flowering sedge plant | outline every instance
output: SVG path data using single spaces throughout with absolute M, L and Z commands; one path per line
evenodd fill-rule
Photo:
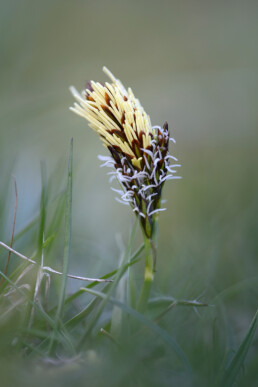
M 174 163 L 178 160 L 169 153 L 169 141 L 176 142 L 170 136 L 167 122 L 162 126 L 152 126 L 149 117 L 129 87 L 127 91 L 123 85 L 105 66 L 104 71 L 109 77 L 111 81 L 104 84 L 92 81 L 88 82 L 85 89 L 80 93 L 72 86 L 71 91 L 77 102 L 70 109 L 87 120 L 91 128 L 99 134 L 103 143 L 109 150 L 111 156 L 99 156 L 103 166 L 111 167 L 113 171 L 109 172 L 112 181 L 116 177 L 121 186 L 121 190 L 113 189 L 121 196 L 116 200 L 130 206 L 139 218 L 145 238 L 145 243 L 150 246 L 156 232 L 156 221 L 158 213 L 166 209 L 161 207 L 161 197 L 164 184 L 166 180 L 177 179 L 175 168 L 181 166 Z M 146 259 L 148 268 L 145 272 L 145 276 L 152 280 L 154 268 L 153 257 Z

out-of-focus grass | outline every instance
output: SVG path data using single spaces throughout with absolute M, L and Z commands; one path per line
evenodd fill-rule
M 171 152 L 180 159 L 182 181 L 167 184 L 164 192 L 168 210 L 160 215 L 159 251 L 153 296 L 165 295 L 179 299 L 198 299 L 213 306 L 197 310 L 187 307 L 174 307 L 160 322 L 160 327 L 175 339 L 185 352 L 193 369 L 193 378 L 184 372 L 170 349 L 155 335 L 146 330 L 134 339 L 125 332 L 121 351 L 105 336 L 97 335 L 87 345 L 81 356 L 69 353 L 67 361 L 56 364 L 43 363 L 38 356 L 20 352 L 10 344 L 19 333 L 26 316 L 19 308 L 1 329 L 0 348 L 2 382 L 11 385 L 122 385 L 207 385 L 216 379 L 222 362 L 231 359 L 246 333 L 257 308 L 258 245 L 257 198 L 258 191 L 257 162 L 257 119 L 258 85 L 256 40 L 257 32 L 257 4 L 251 1 L 241 2 L 165 1 L 161 3 L 152 1 L 86 1 L 70 2 L 56 0 L 43 2 L 13 1 L 1 2 L 1 54 L 0 203 L 0 240 L 8 242 L 11 237 L 14 201 L 14 194 L 11 175 L 15 175 L 18 187 L 18 207 L 14 248 L 28 256 L 36 256 L 38 249 L 41 186 L 40 160 L 46 160 L 48 195 L 45 239 L 50 243 L 44 248 L 46 265 L 61 269 L 63 252 L 65 184 L 68 142 L 74 136 L 73 226 L 69 272 L 90 276 L 100 276 L 117 268 L 120 254 L 115 233 L 120 232 L 125 243 L 134 217 L 113 199 L 105 172 L 98 168 L 97 154 L 105 151 L 86 125 L 67 111 L 72 102 L 67 88 L 72 82 L 80 89 L 88 78 L 104 81 L 101 71 L 102 65 L 107 65 L 127 86 L 131 86 L 151 116 L 153 125 L 167 120 L 177 141 Z M 257 379 L 257 333 L 248 352 L 245 366 L 238 376 L 239 385 L 254 385 Z M 79 296 L 65 317 L 68 321 L 88 303 L 87 295 Z M 52 279 L 49 310 L 55 307 L 60 287 L 60 278 Z M 85 330 L 84 322 L 69 332 L 71 339 L 79 339 Z M 137 263 L 135 274 L 136 287 L 142 282 L 142 263 Z M 78 282 L 68 279 L 68 294 L 78 290 Z M 22 262 L 12 255 L 8 275 Z M 0 255 L 2 270 L 8 253 L 1 248 Z M 111 307 L 108 303 L 101 321 L 106 322 Z M 18 238 L 19 232 L 34 219 L 32 226 Z M 40 342 L 40 338 L 31 340 L 35 346 Z
M 249 227 L 256 227 L 255 221 L 251 224 L 252 217 L 249 211 L 254 212 L 257 204 L 253 195 L 249 192 L 249 203 L 242 212 L 247 214 L 245 219 L 240 213 L 241 221 L 231 215 L 242 197 L 241 186 L 235 182 L 238 193 L 234 200 L 219 205 L 222 192 L 218 190 L 217 213 L 212 214 L 212 205 L 203 193 L 210 187 L 191 180 L 190 175 L 183 192 L 192 192 L 196 207 L 207 206 L 206 211 L 197 211 L 187 201 L 187 194 L 178 202 L 186 205 L 174 210 L 175 222 L 178 210 L 187 227 L 174 226 L 171 241 L 166 234 L 167 230 L 161 222 L 158 270 L 152 295 L 155 299 L 149 317 L 145 317 L 131 308 L 125 300 L 119 301 L 119 293 L 112 299 L 110 290 L 118 285 L 125 270 L 120 268 L 112 285 L 106 285 L 101 292 L 88 289 L 97 298 L 91 301 L 80 292 L 64 301 L 65 294 L 58 277 L 51 274 L 50 291 L 46 299 L 43 292 L 47 289 L 47 277 L 43 281 L 37 297 L 43 303 L 34 305 L 36 271 L 31 269 L 18 283 L 17 279 L 23 272 L 24 268 L 13 254 L 8 274 L 13 284 L 9 287 L 7 277 L 1 291 L 2 298 L 1 339 L 0 347 L 3 377 L 16 384 L 29 375 L 31 385 L 63 384 L 68 386 L 72 379 L 79 385 L 84 385 L 86 378 L 96 385 L 122 385 L 133 385 L 137 383 L 152 385 L 177 383 L 203 385 L 223 381 L 238 380 L 240 384 L 255 382 L 257 354 L 254 350 L 257 340 L 254 336 L 256 325 L 252 328 L 233 363 L 229 366 L 240 343 L 246 334 L 257 306 L 257 277 L 255 271 L 257 264 L 253 253 L 257 248 L 256 238 L 250 238 Z M 46 265 L 63 270 L 61 260 L 64 238 L 64 228 L 69 229 L 71 220 L 62 226 L 65 211 L 68 220 L 71 186 L 67 190 L 66 211 L 63 190 L 58 187 L 57 194 L 52 196 L 49 190 L 47 180 L 43 179 L 43 188 L 41 198 L 41 208 L 35 218 L 24 230 L 16 235 L 22 252 L 29 249 L 36 252 L 32 255 L 39 263 L 43 254 Z M 122 309 L 123 331 L 116 338 L 118 344 L 107 334 L 98 332 L 102 326 L 109 332 L 112 304 Z M 228 243 L 233 238 L 232 234 L 248 238 L 249 263 L 242 262 L 242 251 Z M 141 265 L 135 259 L 133 268 L 137 288 L 143 275 Z M 209 183 L 220 177 L 214 173 L 202 179 Z M 190 364 L 191 372 L 182 366 L 182 361 Z M 227 216 L 229 224 L 219 221 L 221 216 Z M 106 256 L 100 258 L 114 262 L 114 258 Z M 193 228 L 194 212 L 198 227 Z M 10 378 L 13 367 L 17 369 L 14 377 Z M 135 321 L 139 321 L 141 325 L 135 331 Z M 79 285 L 72 285 L 69 290 L 79 289 Z M 28 294 L 28 288 L 21 284 L 28 284 L 32 293 Z M 224 229 L 219 230 L 217 225 L 225 225 Z M 1 250 L 3 263 L 6 254 Z M 211 205 L 211 219 L 207 214 Z M 67 254 L 66 258 L 64 267 L 68 268 Z M 169 304 L 171 309 L 163 315 Z M 65 240 L 66 252 L 69 240 Z M 230 258 L 234 253 L 234 265 Z M 62 304 L 57 308 L 58 298 Z M 83 248 L 77 245 L 76 252 Z M 210 306 L 201 306 L 204 301 Z M 150 321 L 159 315 L 159 320 Z M 223 373 L 228 368 L 229 375 Z M 65 313 L 62 319 L 63 304 Z M 193 300 L 190 306 L 187 300 Z M 40 242 L 43 237 L 46 242 Z M 72 253 L 70 259 L 76 256 Z M 79 274 L 83 275 L 82 268 Z

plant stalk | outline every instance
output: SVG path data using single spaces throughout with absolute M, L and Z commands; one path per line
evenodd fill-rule
M 137 306 L 137 310 L 143 314 L 146 310 L 150 293 L 154 277 L 154 264 L 153 243 L 152 239 L 145 237 L 145 261 L 144 280 L 143 285 Z

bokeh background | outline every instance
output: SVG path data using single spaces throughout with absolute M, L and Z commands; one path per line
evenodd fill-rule
M 258 80 L 258 52 L 257 47 L 258 25 L 258 1 L 144 0 L 43 0 L 1 0 L 0 23 L 0 54 L 1 78 L 0 177 L 1 204 L 5 217 L 2 222 L 0 241 L 6 241 L 10 238 L 13 213 L 14 197 L 11 175 L 16 177 L 18 188 L 17 232 L 38 212 L 41 187 L 40 161 L 44 160 L 57 192 L 65 187 L 69 144 L 70 138 L 74 137 L 73 229 L 71 271 L 84 275 L 100 276 L 117 265 L 119 258 L 119 247 L 117 241 L 121 236 L 125 244 L 134 218 L 128 208 L 117 203 L 108 183 L 107 170 L 99 168 L 98 154 L 107 154 L 101 143 L 85 121 L 68 111 L 74 100 L 67 89 L 71 84 L 83 90 L 86 80 L 106 81 L 101 66 L 106 65 L 126 86 L 130 86 L 149 114 L 153 125 L 162 124 L 167 120 L 177 143 L 170 149 L 182 165 L 180 172 L 183 180 L 167 182 L 164 192 L 168 210 L 160 216 L 159 254 L 155 287 L 155 293 L 190 299 L 199 298 L 211 303 L 215 296 L 223 295 L 224 312 L 235 340 L 235 349 L 243 337 L 257 308 L 258 234 L 257 210 L 258 180 L 257 172 Z M 192 311 L 180 309 L 166 320 L 170 331 L 179 341 L 188 336 L 188 349 L 193 355 L 202 334 L 210 335 L 208 323 L 203 329 L 202 318 Z M 257 335 L 249 359 L 249 374 L 255 376 L 257 361 Z M 22 247 L 25 254 L 32 254 L 33 247 L 29 244 Z M 214 312 L 205 311 L 206 321 L 215 319 Z M 201 357 L 196 356 L 196 367 L 201 369 Z

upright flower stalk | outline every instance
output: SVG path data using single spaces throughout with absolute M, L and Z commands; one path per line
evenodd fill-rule
M 77 102 L 70 109 L 77 114 L 85 118 L 89 123 L 90 127 L 98 133 L 101 139 L 110 152 L 110 156 L 99 156 L 103 166 L 111 167 L 113 171 L 109 172 L 111 182 L 115 177 L 120 184 L 120 189 L 111 188 L 120 196 L 116 199 L 124 204 L 129 205 L 139 218 L 145 240 L 146 252 L 145 277 L 146 287 L 150 289 L 150 284 L 153 280 L 154 266 L 154 242 L 156 230 L 156 222 L 158 213 L 166 209 L 161 207 L 161 201 L 162 189 L 166 180 L 181 178 L 174 175 L 176 172 L 175 168 L 180 166 L 175 157 L 169 154 L 169 142 L 175 140 L 170 138 L 167 121 L 163 126 L 151 126 L 150 118 L 146 113 L 139 101 L 134 95 L 131 89 L 126 90 L 122 83 L 104 66 L 103 70 L 109 77 L 112 82 L 103 84 L 92 81 L 88 82 L 85 89 L 80 93 L 72 86 L 71 91 Z M 147 290 L 140 298 L 139 304 L 146 304 Z

